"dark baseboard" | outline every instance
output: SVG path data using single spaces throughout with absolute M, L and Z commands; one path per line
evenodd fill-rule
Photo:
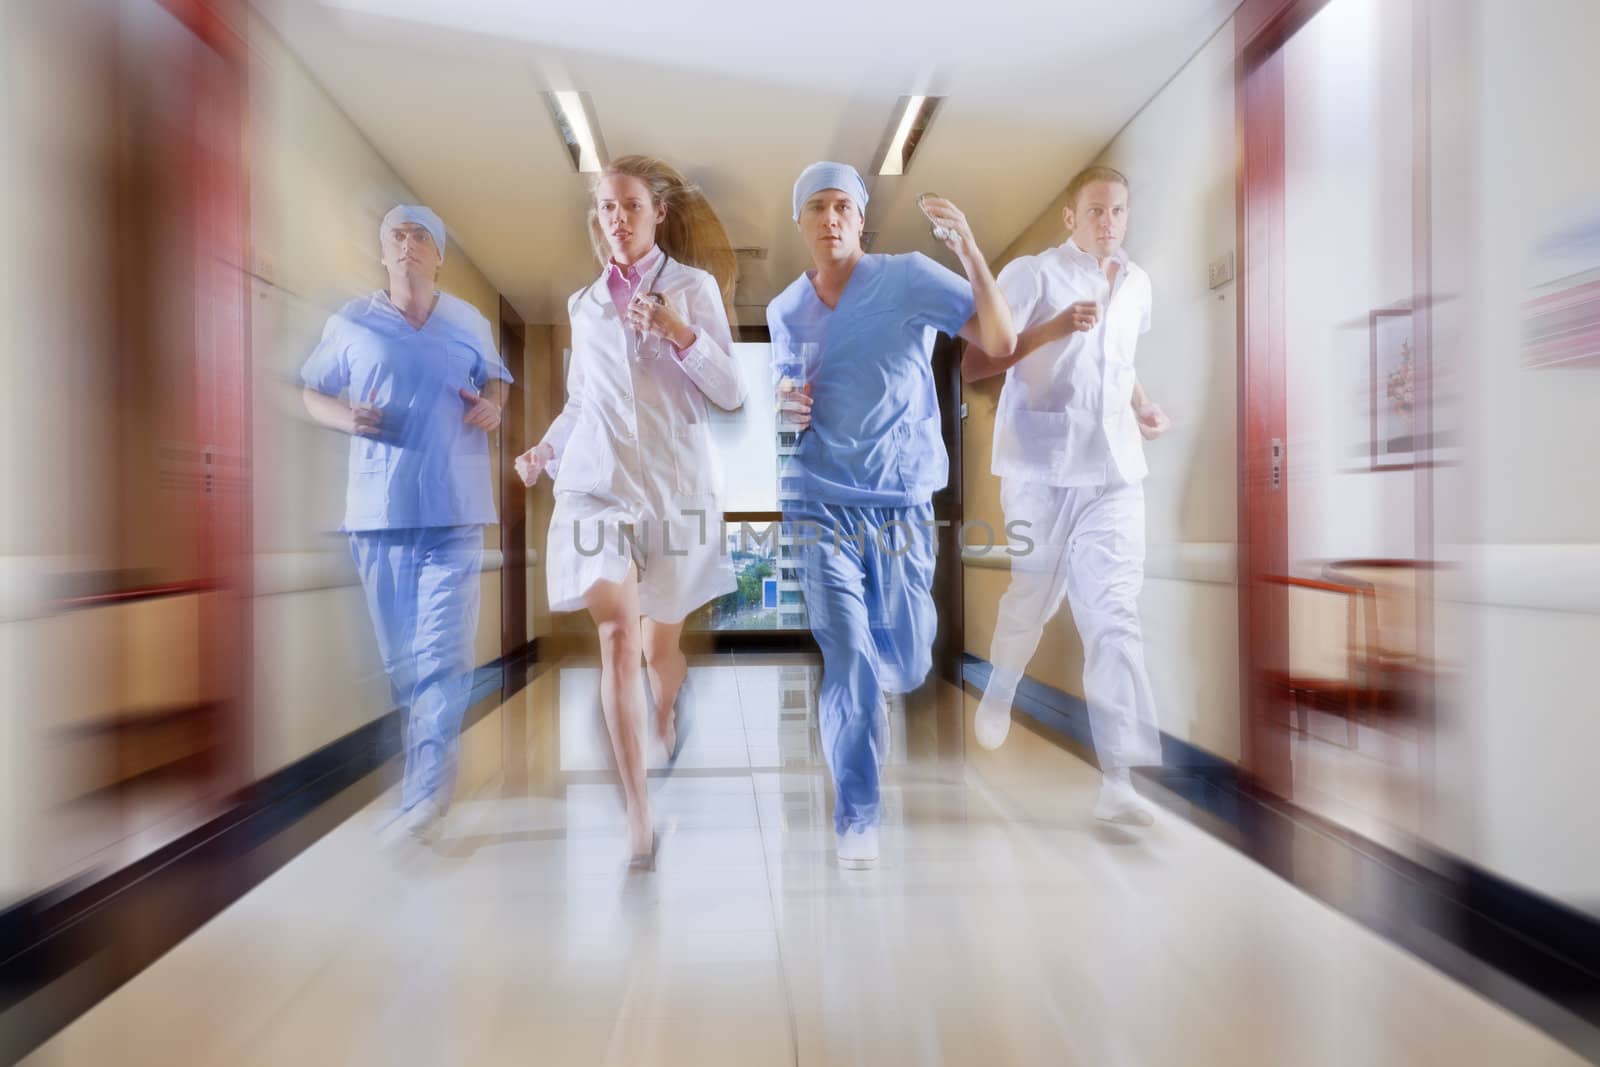
M 773 631 L 761 630 L 686 630 L 682 637 L 683 648 L 689 656 L 726 652 L 793 652 L 820 655 L 820 650 L 810 630 Z M 598 655 L 598 642 L 593 630 L 561 632 L 541 639 L 540 657 L 548 662 L 570 657 L 592 657 Z
M 381 793 L 387 784 L 376 772 L 401 750 L 401 712 L 393 709 L 230 797 L 225 811 L 171 843 L 115 872 L 55 887 L 0 912 L 0 1064 L 18 1060 L 89 1009 Z M 537 642 L 476 670 L 471 701 L 463 728 L 471 727 L 526 684 L 538 654 Z
M 1526 944 L 1537 946 L 1555 965 L 1540 968 L 1540 984 L 1556 986 L 1576 994 L 1587 993 L 1593 1002 L 1600 998 L 1600 922 L 1588 915 L 1476 866 L 1453 858 L 1439 857 L 1444 879 L 1457 887 L 1463 907 L 1493 925 L 1474 924 L 1465 931 L 1473 954 L 1492 961 L 1513 972 L 1524 963 L 1521 952 L 1507 950 Z
M 820 650 L 811 631 L 736 631 L 709 631 L 694 635 L 696 642 L 709 638 L 709 651 L 716 652 L 785 652 L 806 653 L 820 655 Z
M 1164 788 L 1161 803 L 1297 886 L 1538 1027 L 1582 1055 L 1600 1062 L 1600 920 L 1424 844 L 1406 856 L 1252 786 L 1233 763 L 1163 732 L 1163 766 L 1139 772 Z M 1083 699 L 1025 677 L 1013 705 L 1044 735 L 1093 761 L 1087 706 Z M 981 692 L 992 666 L 968 653 L 963 662 L 964 681 Z
M 1047 731 L 1054 740 L 1068 742 L 1070 747 L 1095 762 L 1087 705 L 1082 698 L 1051 687 L 1025 676 L 1018 685 L 1014 706 Z M 1220 782 L 1230 784 L 1238 782 L 1238 769 L 1233 763 L 1188 742 L 1162 732 L 1163 769 L 1198 775 Z M 992 669 L 988 662 L 970 653 L 964 653 L 962 667 L 963 681 L 980 691 L 987 685 Z

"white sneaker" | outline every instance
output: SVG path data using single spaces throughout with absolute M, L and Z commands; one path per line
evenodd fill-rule
M 980 704 L 975 716 L 975 736 L 980 746 L 987 750 L 994 750 L 999 748 L 1007 737 L 1011 724 L 1011 702 L 998 699 L 991 700 L 986 693 Z
M 878 834 L 876 825 L 862 828 L 850 828 L 843 834 L 838 835 L 837 855 L 840 866 L 847 869 L 867 869 L 874 866 L 878 857 Z
M 1154 822 L 1153 808 L 1142 798 L 1133 785 L 1130 772 L 1125 768 L 1114 768 L 1105 773 L 1094 813 L 1096 819 L 1121 825 L 1148 826 Z
M 442 828 L 444 807 L 431 797 L 419 802 L 403 815 L 401 821 L 406 832 L 414 839 L 425 844 L 431 844 L 436 841 Z

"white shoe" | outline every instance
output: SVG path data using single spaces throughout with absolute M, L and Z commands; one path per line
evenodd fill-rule
M 1011 724 L 1011 710 L 1010 701 L 990 700 L 987 694 L 981 702 L 975 716 L 975 736 L 980 746 L 987 750 L 994 750 L 999 748 L 1007 737 Z
M 862 828 L 849 828 L 845 833 L 838 835 L 837 855 L 840 866 L 847 869 L 867 869 L 874 866 L 878 858 L 878 835 L 876 825 Z
M 413 839 L 425 844 L 431 844 L 436 841 L 442 828 L 444 807 L 431 797 L 419 802 L 403 815 L 401 821 L 405 830 Z
M 1147 826 L 1154 822 L 1153 808 L 1142 798 L 1133 785 L 1130 772 L 1124 768 L 1115 768 L 1105 773 L 1099 797 L 1094 810 L 1095 819 L 1120 825 Z

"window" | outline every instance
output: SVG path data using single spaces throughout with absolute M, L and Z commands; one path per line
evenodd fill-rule
M 708 408 L 708 426 L 723 469 L 722 507 L 729 512 L 779 512 L 780 500 L 800 492 L 800 478 L 780 476 L 798 443 L 798 431 L 779 428 L 774 403 L 770 344 L 735 343 L 732 353 L 744 378 L 748 400 L 740 409 L 730 412 Z M 748 537 L 739 522 L 727 527 L 727 551 L 735 573 L 737 589 L 697 612 L 690 626 L 717 631 L 803 629 L 807 625 L 802 593 L 792 585 L 799 579 L 795 566 L 779 567 L 779 560 L 793 560 L 794 549 L 785 543 L 776 522 L 751 522 Z
M 748 400 L 739 409 L 729 412 L 707 405 L 709 429 L 723 469 L 723 507 L 730 511 L 777 511 L 778 430 L 771 373 L 771 345 L 764 343 L 734 343 L 732 353 L 744 378 Z

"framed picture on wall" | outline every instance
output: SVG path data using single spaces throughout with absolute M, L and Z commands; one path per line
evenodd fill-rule
M 1409 470 L 1417 465 L 1417 453 L 1420 445 L 1415 407 L 1417 366 L 1414 344 L 1412 313 L 1409 308 L 1376 309 L 1370 313 L 1371 365 L 1369 386 L 1371 413 L 1371 470 Z
M 1532 289 L 1523 305 L 1523 363 L 1530 367 L 1600 367 L 1600 269 L 1555 280 Z
M 1523 364 L 1530 367 L 1600 367 L 1600 216 L 1591 215 L 1580 222 L 1558 229 L 1537 244 L 1525 273 L 1527 291 L 1522 306 Z

